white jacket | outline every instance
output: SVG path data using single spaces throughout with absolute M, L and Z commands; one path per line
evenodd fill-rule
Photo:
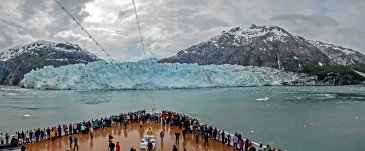
M 0 135 L 0 140 L 1 140 L 5 142 L 5 135 Z
M 232 142 L 234 143 L 238 143 L 238 137 L 234 135 L 232 138 Z

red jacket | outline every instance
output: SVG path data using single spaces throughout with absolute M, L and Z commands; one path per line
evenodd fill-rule
M 120 144 L 116 144 L 116 151 L 120 151 Z

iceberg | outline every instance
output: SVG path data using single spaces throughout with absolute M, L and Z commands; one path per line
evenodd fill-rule
M 58 90 L 116 90 L 139 89 L 164 89 L 187 88 L 233 87 L 252 86 L 279 85 L 300 80 L 303 76 L 296 73 L 288 72 L 272 68 L 266 67 L 243 66 L 237 65 L 203 65 L 191 64 L 169 63 L 141 63 L 135 62 L 113 63 L 102 61 L 97 61 L 86 64 L 76 64 L 64 66 L 56 68 L 52 66 L 47 66 L 42 69 L 33 70 L 25 75 L 23 80 L 20 82 L 20 86 L 27 88 L 47 89 Z
M 259 101 L 268 101 L 270 99 L 267 97 L 263 98 L 259 98 L 255 100 Z

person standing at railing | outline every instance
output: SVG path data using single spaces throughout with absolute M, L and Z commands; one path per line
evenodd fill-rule
M 54 140 L 56 136 L 56 133 L 53 129 L 50 133 L 51 140 L 54 141 Z
M 19 132 L 20 131 L 16 132 L 17 138 L 18 143 L 21 137 L 21 133 Z
M 73 132 L 73 128 L 72 124 L 69 124 L 68 127 L 69 134 L 72 134 Z
M 9 144 L 9 140 L 10 136 L 7 132 L 5 135 L 5 140 L 6 144 Z
M 241 137 L 238 141 L 239 149 L 241 151 L 245 150 L 244 149 L 244 141 Z
M 34 136 L 35 134 L 35 141 L 38 142 L 39 141 L 40 133 L 40 129 L 39 128 L 35 131 Z
M 30 141 L 32 144 L 33 140 L 33 134 L 34 134 L 32 130 L 30 130 L 29 135 Z
M 50 130 L 48 126 L 47 131 L 47 137 L 45 138 L 50 139 L 51 137 L 50 138 L 51 135 L 51 128 Z
M 27 130 L 25 134 L 26 142 L 26 143 L 30 143 L 30 139 L 29 132 Z
M 217 140 L 218 142 L 221 141 L 221 130 L 218 130 L 217 133 Z
M 237 149 L 237 145 L 238 139 L 237 134 L 236 132 L 232 139 L 233 144 L 235 151 Z
M 21 133 L 21 135 L 22 141 L 25 142 L 25 134 L 23 130 Z
M 62 132 L 61 125 L 59 125 L 57 130 L 58 134 L 57 136 L 60 137 L 62 136 Z
M 231 145 L 231 134 L 227 133 L 227 146 Z
M 213 139 L 216 140 L 217 140 L 217 135 L 218 131 L 216 127 L 214 127 L 213 132 Z
M 64 134 L 67 135 L 68 135 L 68 126 L 66 124 L 62 124 L 64 125 L 62 126 L 64 131 Z
M 5 137 L 2 132 L 1 134 L 0 132 L 0 142 L 1 144 L 5 144 Z
M 41 135 L 41 140 L 44 140 L 45 138 L 45 130 L 46 132 L 45 127 L 42 131 L 41 129 L 40 137 Z
M 221 136 L 220 134 L 221 138 L 221 141 L 224 145 L 225 143 L 225 133 L 223 129 L 221 132 Z

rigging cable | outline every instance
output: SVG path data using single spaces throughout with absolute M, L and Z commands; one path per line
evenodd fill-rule
M 54 0 L 62 9 L 63 10 L 70 16 L 73 20 L 74 21 L 81 27 L 81 31 L 82 29 L 96 45 L 106 54 L 108 58 L 109 58 L 113 61 L 114 61 L 113 59 L 100 44 L 101 43 L 98 43 L 94 37 L 88 32 L 76 18 L 57 0 Z
M 146 54 L 144 45 L 141 31 L 139 20 L 138 16 L 137 11 L 134 0 L 132 0 L 133 5 L 134 7 L 134 11 L 138 27 L 140 39 L 142 48 L 144 55 L 145 60 L 146 58 Z
M 107 56 L 111 61 L 111 62 L 116 64 L 119 69 L 123 72 L 130 81 L 134 82 L 136 80 L 133 80 L 129 74 L 119 66 L 106 50 L 102 47 L 98 41 L 88 32 L 76 18 L 57 0 L 53 0 L 64 10 L 72 19 L 74 21 L 81 27 L 81 30 L 85 32 L 89 37 Z M 145 91 L 143 90 L 141 90 L 143 94 L 144 94 L 152 101 L 153 109 L 152 107 L 152 112 L 154 112 L 155 108 L 155 99 Z M 134 5 L 134 0 L 133 3 Z

